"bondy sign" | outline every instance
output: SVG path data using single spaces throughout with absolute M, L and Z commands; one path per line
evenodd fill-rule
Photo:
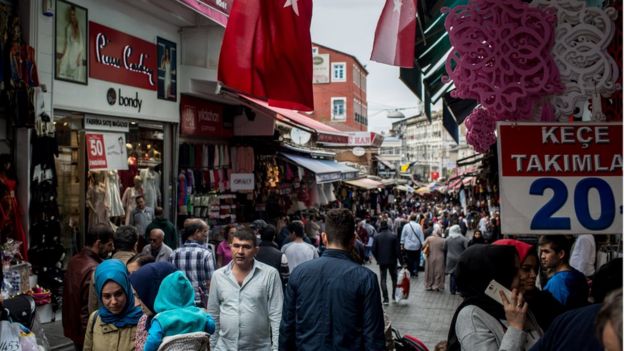
M 584 123 L 572 124 L 550 123 L 500 123 L 498 127 L 499 145 L 499 171 L 502 233 L 507 234 L 622 234 L 622 123 Z

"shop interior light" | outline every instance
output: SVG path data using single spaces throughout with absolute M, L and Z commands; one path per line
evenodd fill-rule
M 131 143 L 127 143 L 126 146 L 128 149 L 132 149 L 133 147 Z

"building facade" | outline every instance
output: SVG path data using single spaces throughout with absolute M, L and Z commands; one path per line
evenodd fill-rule
M 343 131 L 367 131 L 368 127 L 367 96 L 367 77 L 368 73 L 362 64 L 352 55 L 317 44 L 312 43 L 314 71 L 313 76 L 314 112 L 309 116 L 321 122 Z

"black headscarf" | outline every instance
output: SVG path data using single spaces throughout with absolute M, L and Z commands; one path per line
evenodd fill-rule
M 511 285 L 517 273 L 517 252 L 513 246 L 501 246 L 477 244 L 465 250 L 459 258 L 455 271 L 457 287 L 464 300 L 456 310 L 451 323 L 448 339 L 448 350 L 460 350 L 460 345 L 455 332 L 455 327 L 458 314 L 465 306 L 474 305 L 482 309 L 497 319 L 505 319 L 503 306 L 484 293 L 491 280 L 495 280 L 504 286 L 511 290 Z

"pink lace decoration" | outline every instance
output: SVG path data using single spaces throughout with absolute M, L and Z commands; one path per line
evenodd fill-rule
M 494 132 L 496 127 L 496 120 L 491 112 L 481 107 L 477 107 L 473 111 L 466 119 L 464 123 L 468 129 L 466 137 L 467 143 L 471 145 L 478 153 L 484 153 L 488 151 L 491 145 L 496 142 L 496 137 Z
M 451 94 L 457 98 L 475 99 L 490 112 L 491 116 L 498 120 L 515 120 L 532 118 L 536 101 L 548 95 L 561 91 L 563 87 L 560 82 L 558 69 L 551 54 L 553 44 L 556 19 L 553 11 L 533 8 L 518 0 L 472 0 L 468 5 L 451 8 L 444 8 L 440 11 L 448 14 L 445 23 L 450 40 L 453 47 L 446 61 L 446 69 L 448 76 L 443 78 L 445 82 L 452 80 L 456 88 Z M 477 112 L 473 118 L 483 114 Z

